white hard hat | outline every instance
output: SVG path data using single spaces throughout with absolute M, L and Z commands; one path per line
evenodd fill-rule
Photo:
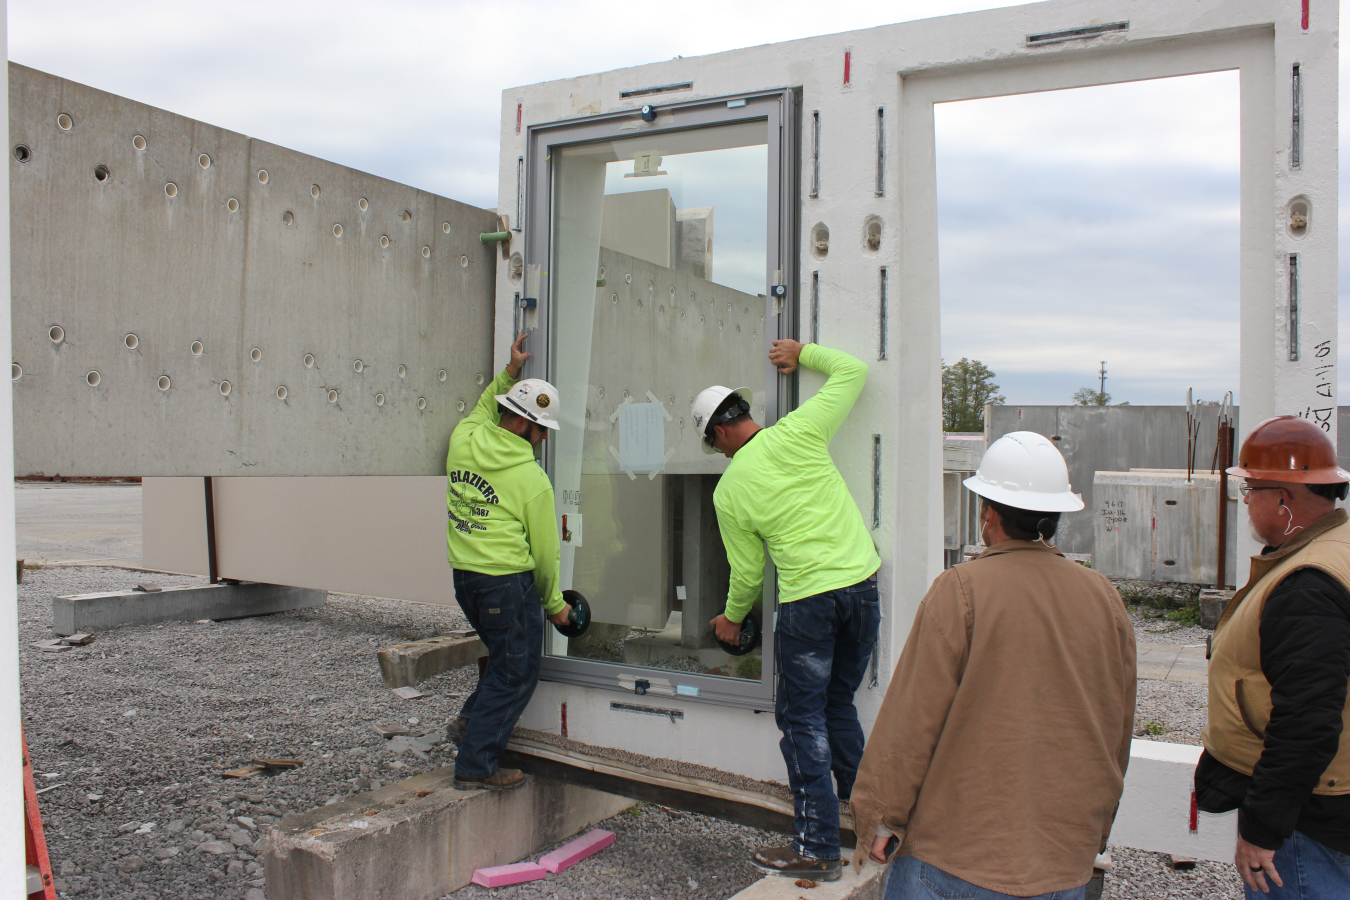
M 722 424 L 722 421 L 713 421 L 713 416 L 717 409 L 728 396 L 734 393 L 739 395 L 748 407 L 752 400 L 752 391 L 746 387 L 732 389 L 719 385 L 714 385 L 701 392 L 695 399 L 692 406 L 692 416 L 696 435 L 705 454 L 714 454 L 718 452 L 705 437 L 710 425 Z
M 985 453 L 975 476 L 965 480 L 964 485 L 975 494 L 1014 508 L 1041 512 L 1065 512 L 1082 510 L 1085 505 L 1080 495 L 1072 492 L 1066 464 L 1061 454 L 1051 441 L 1037 432 L 1021 431 L 1010 433 L 998 439 Z
M 559 406 L 558 389 L 543 379 L 526 379 L 517 383 L 505 395 L 495 395 L 495 399 L 506 408 L 548 429 L 557 430 L 561 427 L 556 416 Z

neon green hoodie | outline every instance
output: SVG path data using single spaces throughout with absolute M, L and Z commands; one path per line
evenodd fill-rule
M 531 443 L 501 427 L 496 395 L 505 394 L 517 381 L 504 370 L 485 390 L 472 412 L 457 426 L 451 436 L 447 460 L 448 556 L 452 568 L 492 575 L 534 571 L 536 591 L 549 615 L 561 611 L 565 605 L 559 586 L 560 547 L 552 484 L 534 457 Z
M 881 563 L 863 518 L 829 452 L 828 445 L 859 396 L 867 378 L 867 365 L 847 354 L 810 344 L 802 348 L 799 363 L 829 376 L 817 394 L 769 428 L 762 429 L 737 452 L 713 492 L 720 533 L 732 568 L 725 614 L 730 621 L 740 623 L 762 593 L 765 541 L 777 571 L 780 604 L 858 583 L 876 572 Z

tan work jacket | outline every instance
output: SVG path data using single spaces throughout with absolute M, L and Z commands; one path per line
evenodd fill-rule
M 1230 768 L 1250 776 L 1263 753 L 1265 730 L 1273 712 L 1272 689 L 1261 667 L 1260 624 L 1267 599 L 1284 578 L 1300 568 L 1319 568 L 1350 589 L 1350 527 L 1345 509 L 1338 509 L 1313 523 L 1292 540 L 1270 554 L 1252 557 L 1250 579 L 1226 607 L 1213 635 L 1209 675 L 1209 720 L 1203 732 L 1203 742 L 1210 755 Z M 1350 793 L 1350 700 L 1346 704 L 1338 752 L 1313 789 L 1314 794 L 1330 795 Z
M 1075 888 L 1090 880 L 1093 863 L 1111 829 L 1129 759 L 1135 703 L 1135 646 L 1133 628 L 1119 594 L 1104 575 L 1073 563 L 1042 543 L 1009 540 L 938 576 L 920 606 L 866 748 L 851 801 L 858 843 L 854 864 L 862 865 L 879 824 L 902 838 L 901 851 L 993 892 L 1026 896 Z

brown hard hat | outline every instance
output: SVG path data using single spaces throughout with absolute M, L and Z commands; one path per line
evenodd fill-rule
M 1238 466 L 1226 469 L 1229 474 L 1251 478 L 1297 483 L 1324 484 L 1350 481 L 1350 473 L 1339 466 L 1335 447 L 1327 435 L 1316 425 L 1304 418 L 1286 415 L 1270 418 L 1258 424 L 1248 436 L 1241 447 Z

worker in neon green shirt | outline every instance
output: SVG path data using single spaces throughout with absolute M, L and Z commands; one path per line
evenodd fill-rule
M 800 365 L 825 373 L 829 378 L 817 394 L 767 429 L 751 420 L 749 390 L 712 386 L 695 400 L 693 417 L 707 453 L 720 452 L 732 460 L 713 493 L 718 525 L 732 571 L 725 613 L 710 622 L 720 640 L 735 644 L 739 639 L 741 623 L 762 592 L 765 544 L 778 572 L 778 603 L 775 628 L 778 676 L 776 718 L 794 800 L 795 837 L 790 847 L 759 847 L 751 861 L 762 870 L 791 877 L 834 880 L 840 877 L 839 810 L 832 778 L 838 783 L 838 798 L 849 798 L 865 745 L 854 702 L 876 642 L 880 618 L 876 576 L 880 560 L 862 516 L 829 453 L 829 444 L 862 391 L 867 375 L 867 366 L 849 354 L 787 339 L 774 341 L 769 360 L 785 375 Z
M 457 601 L 488 650 L 488 662 L 477 686 L 447 730 L 447 738 L 458 745 L 454 782 L 456 789 L 513 789 L 524 783 L 520 770 L 499 768 L 498 762 L 513 729 L 538 683 L 543 645 L 544 616 L 557 625 L 566 625 L 571 610 L 559 590 L 560 546 L 551 481 L 535 459 L 534 450 L 558 424 L 558 393 L 550 383 L 539 379 L 519 380 L 527 354 L 523 332 L 512 345 L 510 364 L 483 392 L 474 409 L 459 423 L 450 437 L 447 461 L 448 550 Z

